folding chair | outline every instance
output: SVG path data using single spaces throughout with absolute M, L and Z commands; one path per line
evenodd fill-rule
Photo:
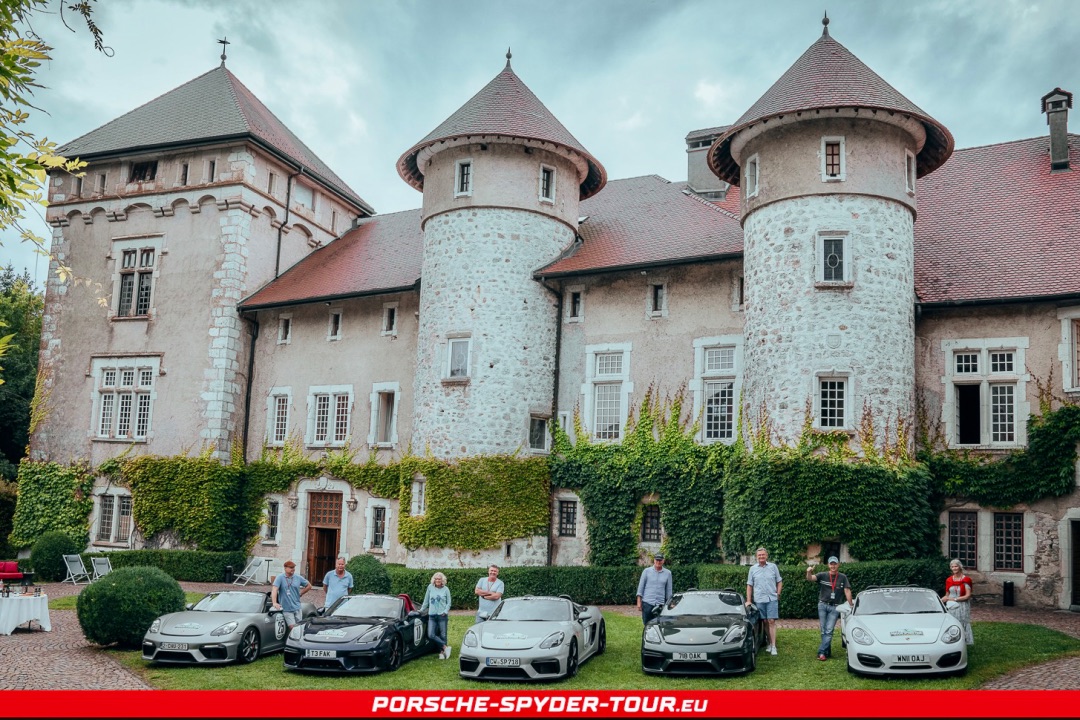
M 108 574 L 112 570 L 110 558 L 106 557 L 91 557 L 92 562 L 93 574 L 92 581 L 95 581 Z
M 63 555 L 67 570 L 67 576 L 63 581 L 78 585 L 82 579 L 87 583 L 91 583 L 91 578 L 86 569 L 81 556 L 77 555 Z
M 251 559 L 247 564 L 243 571 L 234 578 L 233 585 L 247 585 L 255 579 L 255 576 L 259 571 L 263 563 L 263 558 L 256 557 Z

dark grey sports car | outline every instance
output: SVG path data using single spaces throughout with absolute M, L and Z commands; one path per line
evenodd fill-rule
M 364 594 L 343 597 L 316 617 L 295 627 L 289 635 L 285 649 L 284 662 L 286 669 L 331 672 L 376 672 L 380 670 L 394 671 L 405 661 L 438 650 L 439 646 L 431 642 L 427 632 L 427 614 L 416 611 L 409 596 Z
M 645 627 L 641 648 L 642 670 L 650 674 L 710 674 L 719 675 L 749 672 L 755 669 L 757 652 L 763 641 L 763 629 L 756 606 L 745 607 L 743 596 L 734 590 L 691 590 L 674 595 L 666 605 L 659 606 Z
M 286 622 L 280 610 L 272 610 L 269 592 L 230 591 L 209 594 L 184 611 L 161 616 L 152 623 L 143 640 L 142 655 L 144 660 L 161 663 L 196 663 L 219 664 L 235 661 L 250 664 L 262 655 L 281 650 L 285 644 Z M 302 613 L 305 618 L 315 615 L 315 607 L 310 603 L 302 603 Z

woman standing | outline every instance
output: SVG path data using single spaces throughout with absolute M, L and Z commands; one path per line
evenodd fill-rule
M 963 626 L 967 645 L 973 645 L 973 636 L 970 621 L 970 601 L 972 597 L 972 580 L 964 574 L 963 564 L 958 559 L 952 559 L 949 564 L 953 574 L 946 579 L 946 591 L 942 601 L 947 603 L 950 612 Z
M 439 655 L 440 660 L 449 659 L 452 649 L 447 643 L 448 639 L 448 614 L 451 604 L 451 595 L 449 589 L 446 585 L 446 576 L 441 572 L 436 572 L 432 577 L 431 582 L 427 588 L 420 612 L 428 608 L 428 635 L 434 641 L 442 645 Z

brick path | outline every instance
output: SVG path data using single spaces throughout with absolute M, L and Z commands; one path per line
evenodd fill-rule
M 30 631 L 23 624 L 10 637 L 0 636 L 0 689 L 153 689 L 147 683 L 86 641 L 82 634 L 74 610 L 55 610 L 50 612 L 52 632 L 47 634 L 36 627 Z M 1072 657 L 1024 669 L 984 684 L 983 689 L 1075 689 L 1080 687 L 1080 657 Z M 973 608 L 973 620 L 1039 624 L 1080 639 L 1080 614 L 1057 610 L 1038 611 L 976 603 Z M 42 586 L 49 599 L 76 594 L 83 587 L 52 583 Z M 817 627 L 817 621 L 809 619 L 779 620 L 779 629 L 811 629 Z M 204 592 L 234 587 L 217 583 L 182 583 L 185 591 Z M 604 606 L 603 610 L 632 616 L 637 614 L 636 608 L 628 606 Z M 305 600 L 321 605 L 324 596 L 323 589 L 316 588 L 305 596 Z M 247 588 L 269 590 L 267 586 L 248 586 Z

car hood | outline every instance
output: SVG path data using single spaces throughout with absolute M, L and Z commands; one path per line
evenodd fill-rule
M 323 643 L 346 643 L 355 641 L 374 627 L 384 627 L 392 624 L 380 619 L 372 618 L 335 618 L 315 617 L 304 624 L 304 640 L 308 642 Z
M 951 616 L 944 613 L 935 613 L 931 614 L 856 616 L 855 620 L 873 635 L 880 644 L 887 645 L 910 646 L 931 644 L 937 642 L 945 625 L 951 621 Z
M 535 647 L 553 633 L 561 631 L 570 632 L 570 623 L 549 621 L 487 621 L 475 627 L 479 631 L 481 646 L 486 649 L 507 650 L 521 650 Z
M 731 627 L 742 623 L 744 618 L 734 615 L 714 615 L 710 616 L 680 616 L 658 619 L 655 624 L 666 643 L 674 645 L 712 645 L 720 642 Z
M 219 627 L 230 622 L 239 622 L 251 616 L 247 613 L 226 612 L 185 611 L 167 615 L 160 618 L 161 622 L 159 633 L 163 635 L 190 637 L 205 635 Z

